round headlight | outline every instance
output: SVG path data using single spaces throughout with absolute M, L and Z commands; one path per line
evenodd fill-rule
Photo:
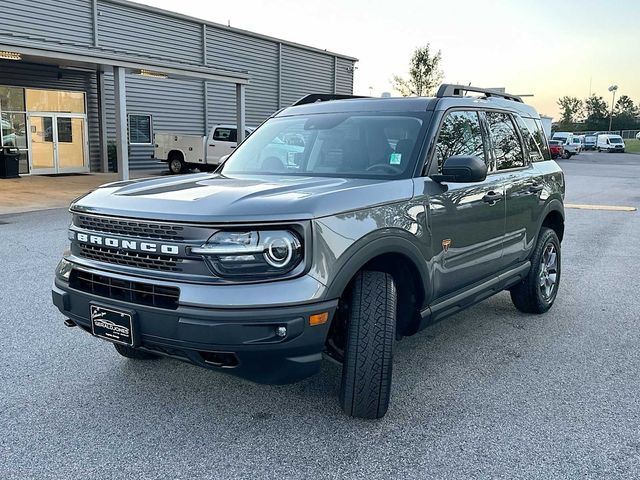
M 291 260 L 293 256 L 293 246 L 291 240 L 286 237 L 278 237 L 276 238 L 272 238 L 268 240 L 266 245 L 265 260 L 274 267 L 279 268 L 285 267 Z

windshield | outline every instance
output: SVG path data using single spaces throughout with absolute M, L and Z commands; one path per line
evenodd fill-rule
M 363 114 L 359 113 L 333 113 L 272 118 L 267 121 L 239 146 L 222 167 L 222 174 L 258 174 L 324 176 L 334 176 L 352 178 L 398 178 L 412 175 L 419 146 L 418 140 L 426 127 L 426 113 L 388 113 Z
M 615 144 L 619 144 L 623 143 L 623 141 L 621 137 L 609 137 L 610 143 Z

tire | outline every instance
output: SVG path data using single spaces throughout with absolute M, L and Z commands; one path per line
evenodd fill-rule
M 159 357 L 153 354 L 124 345 L 113 343 L 114 346 L 117 352 L 122 356 L 131 359 L 142 360 L 146 360 L 155 359 Z
M 363 271 L 356 276 L 353 284 L 349 306 L 346 344 L 339 400 L 342 408 L 350 416 L 369 419 L 382 418 L 388 410 L 391 386 L 393 350 L 395 341 L 397 296 L 393 279 L 390 274 L 374 271 Z
M 186 169 L 186 165 L 183 159 L 177 154 L 173 154 L 169 159 L 169 170 L 171 174 L 179 174 L 184 173 Z
M 562 158 L 565 159 L 569 159 L 571 155 L 568 151 L 564 151 L 562 155 Z
M 540 314 L 544 313 L 550 309 L 554 302 L 559 288 L 561 275 L 561 250 L 559 238 L 554 230 L 543 227 L 539 234 L 537 243 L 531 258 L 532 267 L 524 280 L 510 289 L 511 299 L 516 308 L 522 312 Z M 555 264 L 551 260 L 551 249 L 555 255 Z M 543 260 L 546 265 L 543 267 Z M 541 284 L 544 279 L 545 284 Z
M 597 148 L 597 152 L 600 153 L 601 153 L 601 149 L 599 148 Z

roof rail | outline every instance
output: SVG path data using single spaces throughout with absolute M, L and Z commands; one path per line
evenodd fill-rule
M 436 97 L 441 98 L 446 97 L 463 96 L 465 92 L 472 92 L 483 93 L 487 97 L 500 97 L 509 100 L 524 103 L 520 96 L 498 92 L 494 90 L 487 89 L 476 87 L 452 84 L 442 84 L 437 91 Z
M 295 102 L 290 106 L 295 106 L 327 101 L 336 100 L 348 99 L 361 98 L 371 98 L 371 97 L 351 95 L 341 94 L 308 94 Z

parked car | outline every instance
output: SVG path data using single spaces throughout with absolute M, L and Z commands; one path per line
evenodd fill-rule
M 216 169 L 223 158 L 231 154 L 237 146 L 237 129 L 235 125 L 216 125 L 211 130 L 208 136 L 178 134 L 172 133 L 154 133 L 154 152 L 152 158 L 168 163 L 170 172 L 174 174 L 184 173 L 188 168 L 197 168 L 203 171 Z M 247 138 L 254 129 L 249 127 L 244 131 Z
M 624 141 L 620 135 L 606 134 L 602 134 L 597 136 L 597 148 L 598 152 L 604 151 L 609 152 L 625 152 L 625 145 Z
M 593 135 L 585 135 L 584 138 L 583 143 L 583 147 L 585 151 L 588 150 L 594 150 L 596 149 L 597 141 L 597 136 Z
M 563 142 L 564 152 L 562 158 L 568 159 L 573 155 L 579 154 L 582 148 L 582 144 L 577 136 L 570 132 L 557 132 L 553 134 L 552 140 L 560 140 Z
M 375 419 L 385 415 L 390 400 L 395 343 L 442 319 L 506 289 L 517 310 L 538 315 L 551 309 L 560 288 L 565 184 L 562 169 L 551 159 L 542 125 L 535 109 L 512 95 L 460 85 L 442 85 L 435 98 L 333 99 L 332 95 L 311 95 L 274 114 L 231 154 L 216 173 L 106 184 L 71 203 L 70 247 L 56 269 L 52 300 L 68 324 L 113 343 L 120 356 L 139 360 L 164 355 L 262 383 L 289 383 L 318 373 L 324 355 L 343 367 L 339 401 L 347 415 Z M 290 162 L 274 158 L 268 151 L 287 139 L 303 150 L 292 153 Z M 465 90 L 483 94 L 482 100 L 463 96 Z
M 636 139 L 639 140 L 640 140 L 640 132 L 638 132 L 635 136 Z
M 561 140 L 550 140 L 549 142 L 549 146 L 550 152 L 552 159 L 555 159 L 560 158 L 564 156 L 564 142 Z

